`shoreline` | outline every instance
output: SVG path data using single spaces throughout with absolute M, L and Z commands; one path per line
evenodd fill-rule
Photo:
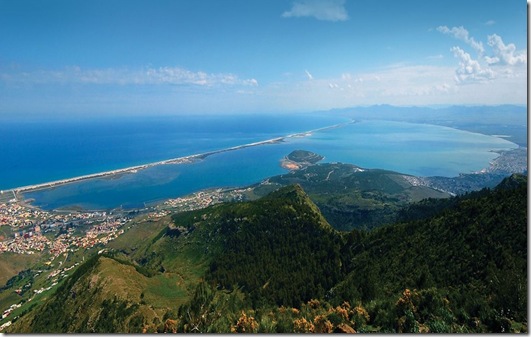
M 110 177 L 125 174 L 133 174 L 145 169 L 161 165 L 176 164 L 182 164 L 193 163 L 215 154 L 257 146 L 278 143 L 283 141 L 288 138 L 304 137 L 311 136 L 313 132 L 316 132 L 340 127 L 357 122 L 353 120 L 346 122 L 311 130 L 270 139 L 231 147 L 223 149 L 217 150 L 170 159 L 125 168 L 102 172 L 85 175 L 69 178 L 43 183 L 18 187 L 1 191 L 4 193 L 13 193 L 18 199 L 24 193 L 40 190 L 58 187 L 66 184 L 79 182 L 92 179 Z

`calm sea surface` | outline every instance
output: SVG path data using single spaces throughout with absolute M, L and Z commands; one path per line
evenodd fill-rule
M 53 189 L 27 193 L 26 197 L 35 199 L 35 205 L 48 209 L 76 205 L 91 209 L 107 209 L 117 207 L 138 207 L 146 203 L 185 195 L 205 188 L 243 186 L 258 182 L 270 176 L 285 173 L 279 164 L 281 159 L 295 149 L 309 150 L 325 156 L 324 162 L 342 162 L 355 164 L 367 168 L 382 168 L 420 176 L 453 176 L 483 169 L 497 156 L 492 150 L 516 148 L 515 144 L 499 138 L 432 125 L 379 121 L 363 121 L 343 127 L 316 132 L 303 138 L 289 138 L 281 143 L 264 145 L 211 155 L 204 160 L 192 164 L 162 165 L 112 179 L 95 179 L 66 185 Z M 225 148 L 318 128 L 346 121 L 338 117 L 307 115 L 274 116 L 264 116 L 140 118 L 127 120 L 104 120 L 85 122 L 23 124 L 12 122 L 0 126 L 0 137 L 4 162 L 0 170 L 0 188 L 5 189 L 116 169 Z
M 191 116 L 143 118 L 139 117 L 114 119 L 109 118 L 89 120 L 42 120 L 38 122 L 10 121 L 0 121 L 0 190 L 41 183 L 133 166 L 245 144 L 317 128 L 346 120 L 315 115 L 307 116 L 292 115 L 288 116 L 268 115 L 257 116 Z

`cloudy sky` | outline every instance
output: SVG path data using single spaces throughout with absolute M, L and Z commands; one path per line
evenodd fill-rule
M 523 0 L 229 0 L 0 0 L 0 115 L 101 114 L 158 114 L 239 113 L 309 111 L 373 104 L 413 105 L 464 104 L 527 104 L 527 3 Z

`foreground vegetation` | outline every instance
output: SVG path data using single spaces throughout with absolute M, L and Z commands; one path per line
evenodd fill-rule
M 253 202 L 220 204 L 206 209 L 174 215 L 169 226 L 153 223 L 151 232 L 142 227 L 143 239 L 130 232 L 115 242 L 108 251 L 94 256 L 79 267 L 45 303 L 24 314 L 9 328 L 11 332 L 374 332 L 527 332 L 527 176 L 511 176 L 495 188 L 441 200 L 429 199 L 403 209 L 397 217 L 400 222 L 369 230 L 357 229 L 341 233 L 332 227 L 299 185 L 289 186 Z

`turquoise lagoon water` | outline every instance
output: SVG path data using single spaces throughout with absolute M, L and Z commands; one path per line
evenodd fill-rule
M 287 138 L 284 142 L 257 146 L 212 155 L 199 162 L 183 164 L 160 165 L 131 174 L 126 174 L 113 179 L 95 179 L 64 185 L 57 188 L 27 193 L 25 198 L 35 198 L 34 204 L 45 209 L 55 209 L 60 207 L 77 205 L 89 209 L 109 209 L 121 206 L 125 208 L 139 207 L 151 202 L 182 196 L 206 188 L 246 186 L 260 181 L 268 177 L 288 172 L 280 167 L 280 160 L 295 149 L 309 150 L 325 156 L 324 162 L 341 162 L 354 164 L 366 168 L 381 168 L 419 176 L 456 176 L 460 173 L 470 173 L 486 167 L 498 155 L 491 151 L 517 148 L 516 144 L 499 138 L 433 125 L 380 121 L 362 121 L 339 128 L 315 132 L 310 136 L 298 138 Z M 217 146 L 244 144 L 248 140 L 254 141 L 268 139 L 288 130 L 300 132 L 304 130 L 286 126 L 269 133 L 261 133 L 257 136 L 251 132 L 219 142 Z M 331 120 L 317 120 L 307 130 L 337 123 L 339 119 Z M 162 159 L 172 158 L 171 154 Z

